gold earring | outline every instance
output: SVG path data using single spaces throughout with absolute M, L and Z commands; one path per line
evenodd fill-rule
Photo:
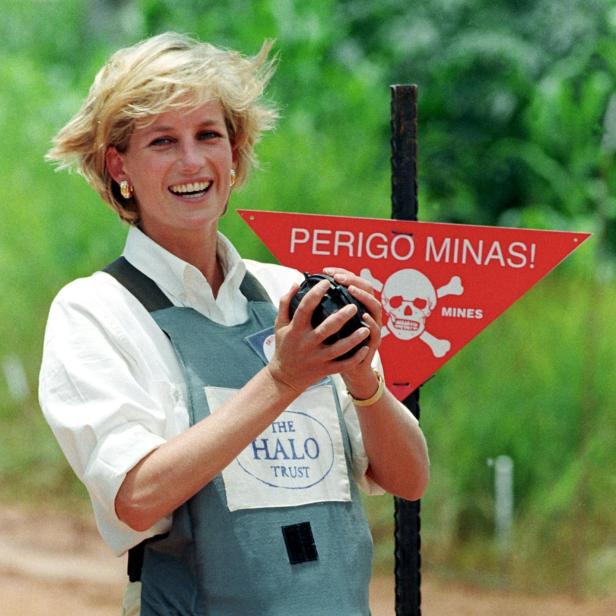
M 126 180 L 122 180 L 119 185 L 120 187 L 120 192 L 123 198 L 127 200 L 131 198 L 134 190 L 131 184 Z
M 233 188 L 236 182 L 236 170 L 232 168 L 230 171 L 230 182 L 229 184 L 231 188 Z

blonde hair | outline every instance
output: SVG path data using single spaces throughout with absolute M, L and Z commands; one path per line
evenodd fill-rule
M 216 99 L 222 106 L 232 146 L 237 154 L 236 185 L 244 184 L 255 161 L 254 146 L 262 132 L 273 127 L 278 115 L 275 108 L 263 100 L 263 92 L 273 72 L 275 61 L 268 58 L 272 43 L 266 41 L 256 56 L 246 57 L 235 51 L 225 50 L 181 34 L 169 32 L 147 39 L 133 46 L 116 51 L 97 75 L 80 110 L 56 135 L 45 159 L 59 163 L 58 168 L 76 168 L 109 205 L 126 221 L 134 223 L 139 219 L 134 199 L 125 199 L 120 195 L 119 188 L 108 172 L 105 159 L 107 148 L 113 146 L 122 153 L 126 150 L 131 135 L 135 129 L 149 124 L 157 115 L 176 109 L 192 108 Z

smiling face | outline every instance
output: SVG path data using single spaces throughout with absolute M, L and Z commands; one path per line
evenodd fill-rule
M 235 164 L 235 156 L 226 125 L 223 111 L 219 101 L 211 101 L 193 109 L 170 111 L 156 116 L 152 123 L 133 132 L 125 152 L 120 152 L 113 146 L 108 148 L 106 159 L 109 173 L 117 183 L 126 180 L 134 187 L 134 197 L 138 205 L 141 229 L 159 244 L 174 252 L 173 247 L 182 243 L 192 236 L 203 238 L 203 232 L 215 232 L 218 219 L 224 212 L 229 197 L 231 172 Z

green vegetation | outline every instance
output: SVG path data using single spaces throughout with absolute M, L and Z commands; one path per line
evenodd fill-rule
M 612 0 L 458 0 L 427 0 L 410 9 L 408 2 L 355 0 L 202 2 L 198 0 L 67 0 L 0 2 L 3 12 L 0 59 L 0 175 L 4 212 L 0 233 L 0 364 L 10 355 L 21 358 L 32 394 L 16 401 L 0 377 L 0 498 L 54 499 L 58 506 L 84 507 L 84 493 L 64 461 L 37 409 L 35 391 L 46 313 L 53 295 L 70 279 L 90 273 L 111 260 L 121 248 L 125 231 L 78 175 L 56 174 L 42 159 L 53 133 L 74 113 L 96 71 L 111 49 L 170 28 L 253 54 L 265 38 L 275 38 L 281 61 L 270 92 L 282 111 L 280 126 L 257 147 L 263 166 L 233 202 L 237 207 L 389 217 L 389 83 L 416 81 L 420 89 L 420 218 L 428 220 L 594 231 L 594 238 L 451 361 L 422 390 L 422 422 L 431 446 L 432 482 L 422 506 L 424 566 L 485 583 L 578 592 L 613 592 L 616 569 L 616 515 L 613 509 L 616 419 L 611 374 L 616 363 L 614 253 L 616 249 L 616 3 Z M 500 455 L 512 456 L 515 466 L 515 524 L 511 551 L 498 551 L 493 538 L 493 470 L 486 462 Z M 391 498 L 369 499 L 378 555 L 391 554 Z M 268 253 L 232 211 L 222 226 L 248 257 L 268 259 Z

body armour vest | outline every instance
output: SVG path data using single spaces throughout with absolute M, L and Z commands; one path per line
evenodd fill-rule
M 368 588 L 371 571 L 372 541 L 351 469 L 350 444 L 335 387 L 329 378 L 308 390 L 291 405 L 220 474 L 175 512 L 169 534 L 146 541 L 143 552 L 141 616 L 368 616 Z M 217 324 L 191 308 L 174 307 L 151 280 L 121 258 L 106 269 L 139 298 L 172 343 L 186 381 L 191 426 L 211 414 L 266 364 L 271 343 L 275 310 L 258 281 L 247 273 L 241 288 L 248 301 L 248 319 L 242 324 L 228 327 Z

